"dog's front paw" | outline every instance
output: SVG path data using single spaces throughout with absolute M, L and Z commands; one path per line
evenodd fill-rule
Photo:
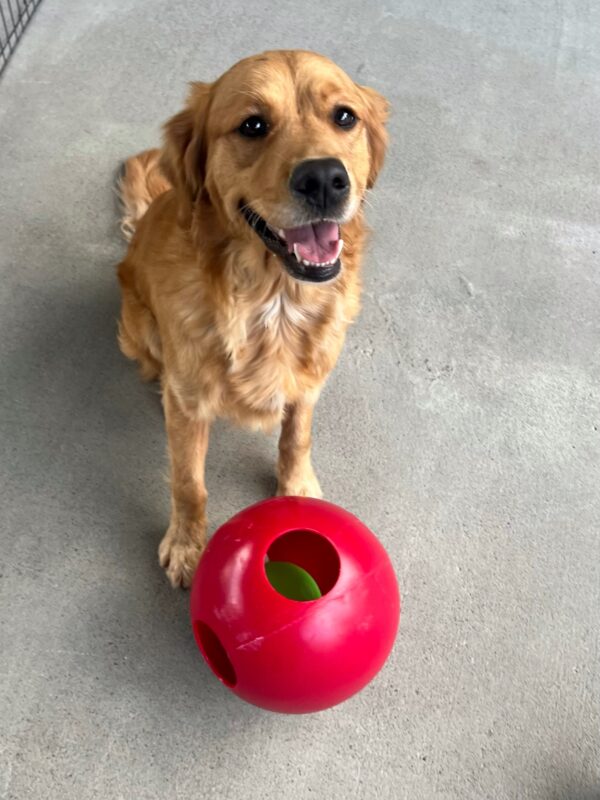
M 300 475 L 292 476 L 285 480 L 280 478 L 278 482 L 277 493 L 278 496 L 292 496 L 311 497 L 320 499 L 323 496 L 318 479 L 311 468 L 310 472 L 306 471 Z
M 171 584 L 174 588 L 186 588 L 190 586 L 204 546 L 204 539 L 205 529 L 204 525 L 192 524 L 185 525 L 172 523 L 159 546 L 159 563 L 165 570 Z

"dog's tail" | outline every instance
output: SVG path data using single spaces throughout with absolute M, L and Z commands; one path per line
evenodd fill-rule
M 129 241 L 133 236 L 137 223 L 145 213 L 154 199 L 170 189 L 171 185 L 162 171 L 160 165 L 161 150 L 157 149 L 150 149 L 131 157 L 125 162 L 117 183 L 117 192 L 121 203 L 122 213 L 120 228 L 125 238 Z

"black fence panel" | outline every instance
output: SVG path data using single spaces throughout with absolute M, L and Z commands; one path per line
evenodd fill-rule
M 33 15 L 41 0 L 0 0 L 0 74 L 1 74 Z

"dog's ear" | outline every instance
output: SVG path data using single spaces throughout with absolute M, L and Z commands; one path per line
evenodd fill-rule
M 366 101 L 367 110 L 365 120 L 368 136 L 370 156 L 370 169 L 366 188 L 372 188 L 383 165 L 387 147 L 388 135 L 385 127 L 389 112 L 389 103 L 386 98 L 370 87 L 360 86 L 361 91 Z
M 201 192 L 204 180 L 206 153 L 206 145 L 204 132 L 212 85 L 208 83 L 193 82 L 188 96 L 185 108 L 169 120 L 164 127 L 163 148 L 161 158 L 161 168 L 176 190 L 179 201 L 180 222 L 186 226 L 190 223 L 193 206 Z

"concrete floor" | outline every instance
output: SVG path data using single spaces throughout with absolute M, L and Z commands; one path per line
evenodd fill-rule
M 600 5 L 589 3 L 375 0 L 371 2 L 160 2 L 156 0 L 45 0 L 0 82 L 0 286 L 2 537 L 0 660 L 2 675 L 0 797 L 15 799 L 324 798 L 587 800 L 600 797 L 600 361 L 600 197 L 598 171 L 600 112 Z M 157 141 L 161 122 L 180 107 L 187 79 L 212 79 L 245 53 L 293 45 L 320 50 L 392 99 L 392 149 L 370 213 L 376 231 L 365 269 L 364 310 L 317 410 L 315 460 L 327 497 L 355 512 L 380 535 L 397 568 L 405 604 L 397 647 L 383 672 L 361 695 L 334 710 L 300 719 L 263 713 L 228 694 L 204 666 L 188 629 L 186 593 L 171 591 L 156 561 L 156 548 L 168 518 L 165 447 L 159 400 L 117 351 L 114 332 L 119 299 L 113 269 L 121 254 L 112 189 L 114 170 L 122 157 Z M 221 426 L 214 432 L 208 466 L 211 527 L 271 491 L 275 440 Z

